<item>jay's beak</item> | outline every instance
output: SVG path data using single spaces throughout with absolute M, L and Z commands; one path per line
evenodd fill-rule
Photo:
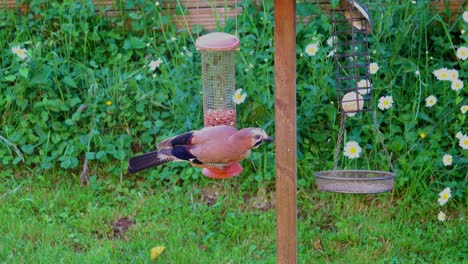
M 268 143 L 272 142 L 275 140 L 271 137 L 266 137 L 268 138 L 265 138 L 255 143 L 254 148 L 256 148 L 260 145 L 265 142 Z

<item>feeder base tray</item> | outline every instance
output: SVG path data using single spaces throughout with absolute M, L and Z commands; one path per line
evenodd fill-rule
M 231 178 L 240 174 L 243 170 L 242 166 L 238 163 L 230 163 L 221 167 L 217 167 L 203 168 L 202 171 L 203 175 L 204 175 L 210 178 L 217 179 L 224 179 Z
M 319 190 L 323 191 L 343 193 L 352 193 L 371 194 L 387 192 L 393 189 L 394 183 L 395 173 L 378 171 L 362 170 L 337 170 L 333 171 L 326 171 L 316 172 L 315 174 L 317 185 Z

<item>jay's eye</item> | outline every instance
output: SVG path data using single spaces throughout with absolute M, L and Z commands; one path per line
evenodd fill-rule
M 260 140 L 261 138 L 261 136 L 259 135 L 255 135 L 254 139 L 255 137 L 255 140 Z

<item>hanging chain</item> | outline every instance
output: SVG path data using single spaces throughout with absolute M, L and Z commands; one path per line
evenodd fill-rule
M 340 124 L 339 131 L 336 144 L 336 149 L 334 159 L 333 171 L 334 173 L 337 171 L 339 155 L 341 151 L 341 144 L 343 139 L 344 131 L 345 131 L 344 127 L 346 119 L 346 114 L 342 113 L 341 118 Z
M 382 144 L 384 152 L 385 153 L 388 160 L 388 165 L 391 171 L 394 172 L 395 172 L 391 159 L 391 155 L 389 153 L 387 149 L 384 141 L 384 137 L 378 126 L 377 121 L 376 112 L 374 109 L 373 114 L 373 122 L 379 138 L 381 144 Z
M 343 113 L 341 116 L 339 131 L 336 144 L 336 149 L 334 157 L 333 171 L 336 172 L 338 169 L 338 165 L 339 155 L 341 151 L 341 147 L 345 130 L 346 114 Z M 392 172 L 395 172 L 395 170 L 392 163 L 391 156 L 386 147 L 383 134 L 380 130 L 377 123 L 376 111 L 374 109 L 373 114 L 373 122 L 379 138 L 379 140 L 383 148 L 385 154 L 387 158 L 388 164 L 389 167 Z
M 200 38 L 200 27 L 199 16 L 200 18 L 199 13 L 199 0 L 197 0 L 196 3 L 197 4 L 196 9 L 197 25 L 197 37 Z
M 235 3 L 235 27 L 236 27 L 235 31 L 235 35 L 238 39 L 239 36 L 238 31 L 238 1 L 236 0 Z

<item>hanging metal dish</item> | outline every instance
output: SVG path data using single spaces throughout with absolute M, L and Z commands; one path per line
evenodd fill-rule
M 323 191 L 345 193 L 352 193 L 371 194 L 387 192 L 393 189 L 394 185 L 395 173 L 389 172 L 366 170 L 333 170 L 331 171 L 324 171 L 316 172 L 315 175 L 318 189 Z

